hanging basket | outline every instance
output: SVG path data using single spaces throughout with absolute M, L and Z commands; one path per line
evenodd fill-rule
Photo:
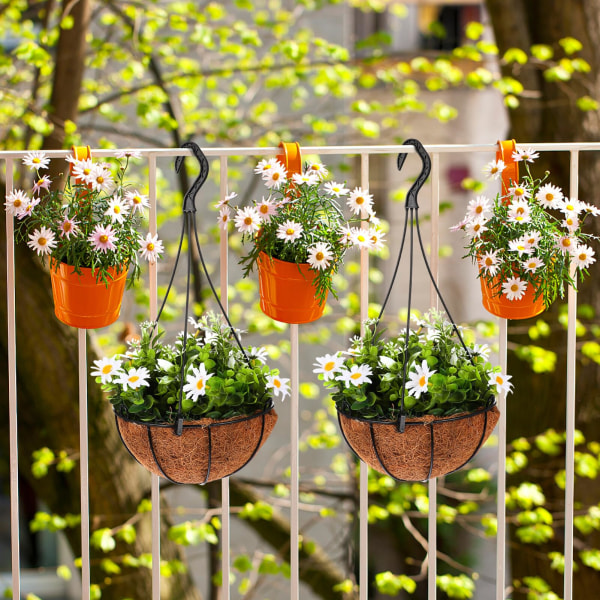
M 206 418 L 195 421 L 184 421 L 182 435 L 177 435 L 172 424 L 149 423 L 139 422 L 122 416 L 115 410 L 116 423 L 122 442 L 134 458 L 149 471 L 174 483 L 181 484 L 203 484 L 229 476 L 244 467 L 254 456 L 264 443 L 271 433 L 277 420 L 277 415 L 272 407 L 264 411 L 248 416 L 219 420 Z
M 50 266 L 51 281 L 56 315 L 59 320 L 70 326 L 85 329 L 93 329 L 106 327 L 116 321 L 119 317 L 127 276 L 127 267 L 108 268 L 109 278 L 106 282 L 96 279 L 97 272 L 92 273 L 92 268 L 80 268 L 81 274 L 77 274 L 71 266 L 64 263 L 56 263 L 52 262 Z
M 339 425 L 347 443 L 357 456 L 375 470 L 401 481 L 424 481 L 454 472 L 462 467 L 472 459 L 491 434 L 500 417 L 500 413 L 497 407 L 493 406 L 468 413 L 462 413 L 448 417 L 425 416 L 406 419 L 404 432 L 399 433 L 396 421 L 378 421 L 354 418 L 338 410 Z
M 492 285 L 489 284 L 483 276 L 479 276 L 482 294 L 482 303 L 484 307 L 489 313 L 502 318 L 516 320 L 532 318 L 544 312 L 545 308 L 543 297 L 542 295 L 535 299 L 536 288 L 532 285 L 528 284 L 525 294 L 518 300 L 509 300 L 505 294 L 497 295 L 497 291 L 501 284 L 499 278 L 494 278 Z
M 260 253 L 257 263 L 258 269 L 260 304 L 263 313 L 277 321 L 293 324 L 309 323 L 322 317 L 326 302 L 326 297 L 321 304 L 315 294 L 314 280 L 317 276 L 308 264 L 298 264 L 271 258 L 266 253 Z

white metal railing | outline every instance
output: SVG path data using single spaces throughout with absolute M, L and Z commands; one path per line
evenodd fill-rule
M 21 597 L 19 531 L 18 445 L 16 358 L 15 299 L 14 237 L 13 220 L 7 217 L 7 279 L 9 418 L 10 441 L 11 555 L 13 598 Z M 573 600 L 573 529 L 574 473 L 576 291 L 568 288 L 568 325 L 566 411 L 566 466 L 564 549 L 564 600 Z M 291 459 L 290 600 L 300 600 L 298 541 L 299 537 L 299 342 L 298 325 L 290 325 L 291 356 Z M 82 572 L 82 600 L 90 597 L 89 500 L 88 474 L 86 330 L 78 330 L 80 433 Z M 506 481 L 506 400 L 503 394 L 497 399 L 501 415 L 497 430 L 498 440 L 496 600 L 504 600 L 506 596 L 506 514 L 505 503 Z M 492 156 L 496 149 L 496 144 L 480 145 L 431 145 L 426 147 L 432 158 L 431 185 L 431 270 L 436 280 L 438 271 L 440 178 L 440 156 L 449 153 L 485 153 Z M 383 146 L 340 146 L 302 147 L 306 154 L 360 156 L 360 183 L 363 188 L 369 188 L 369 156 L 379 154 L 415 153 L 414 146 L 387 145 Z M 367 467 L 361 462 L 360 479 L 360 523 L 359 592 L 360 600 L 367 600 L 368 507 Z M 157 159 L 191 155 L 188 149 L 135 149 L 147 159 L 150 209 L 150 232 L 156 234 L 157 184 Z M 160 480 L 152 474 L 151 488 L 153 545 L 152 550 L 152 600 L 160 600 Z M 437 486 L 434 480 L 429 482 L 428 569 L 428 598 L 436 599 L 437 511 Z M 220 195 L 223 199 L 228 193 L 228 157 L 260 157 L 278 154 L 278 148 L 202 148 L 206 156 L 220 159 Z M 222 482 L 222 599 L 230 600 L 230 530 L 229 481 L 226 477 Z M 570 197 L 578 197 L 579 155 L 580 151 L 600 151 L 600 143 L 533 144 L 526 144 L 538 151 L 561 151 L 570 153 Z M 366 251 L 362 251 L 360 287 L 361 320 L 367 317 L 369 257 Z M 24 156 L 25 152 L 0 152 L 7 188 L 12 189 L 14 162 Z M 227 290 L 228 272 L 228 234 L 221 232 L 220 249 L 220 277 L 222 290 Z M 150 295 L 150 318 L 155 319 L 157 312 L 157 279 L 156 266 L 151 264 L 149 281 Z M 506 372 L 506 320 L 500 319 L 499 340 L 501 368 Z M 112 157 L 116 152 L 112 150 L 93 150 L 94 157 Z M 51 151 L 46 154 L 52 158 L 64 157 L 66 151 Z M 437 297 L 432 285 L 430 297 L 431 305 L 437 306 Z M 223 306 L 227 309 L 227 297 L 222 297 Z

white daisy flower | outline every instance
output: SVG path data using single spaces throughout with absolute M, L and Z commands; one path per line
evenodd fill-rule
M 219 224 L 221 229 L 226 230 L 230 221 L 231 212 L 228 206 L 225 205 L 220 208 L 219 215 Z
M 513 251 L 518 253 L 519 257 L 522 257 L 523 255 L 527 255 L 532 253 L 533 249 L 527 241 L 525 237 L 520 238 L 509 242 L 509 250 Z
M 133 214 L 134 213 L 138 212 L 143 214 L 145 208 L 149 208 L 150 206 L 149 200 L 147 195 L 141 194 L 136 190 L 131 191 L 127 191 L 125 194 L 124 199 L 127 204 L 131 209 Z
M 21 162 L 32 170 L 47 169 L 50 163 L 50 158 L 48 158 L 44 152 L 34 151 L 27 153 Z
M 278 397 L 281 393 L 281 400 L 284 401 L 286 395 L 290 394 L 289 378 L 282 378 L 277 375 L 269 375 L 265 378 L 267 379 L 266 387 L 273 390 L 274 397 Z
M 339 240 L 340 244 L 344 244 L 348 246 L 353 244 L 352 238 L 353 234 L 353 228 L 346 226 L 341 227 L 340 235 L 341 233 Z
M 115 251 L 117 248 L 114 242 L 117 233 L 113 230 L 111 225 L 103 226 L 101 224 L 97 224 L 93 232 L 88 237 L 88 241 L 91 243 L 94 250 L 98 250 L 105 253 L 110 250 Z
M 146 367 L 140 367 L 138 368 L 132 368 L 128 371 L 123 370 L 116 375 L 115 382 L 119 384 L 123 387 L 123 391 L 127 391 L 129 389 L 135 390 L 141 387 L 149 386 L 149 382 L 146 380 L 150 377 L 150 373 Z
M 101 164 L 94 165 L 90 174 L 87 178 L 86 181 L 94 191 L 109 193 L 111 193 L 114 188 L 115 182 L 114 184 L 113 176 L 107 165 Z
M 455 232 L 462 229 L 463 231 L 466 227 L 466 226 L 470 221 L 469 217 L 465 217 L 458 223 L 448 228 L 451 232 Z
M 35 207 L 41 202 L 41 198 L 31 198 L 27 203 L 19 214 L 17 214 L 17 219 L 21 220 L 31 215 Z
M 478 196 L 476 199 L 470 200 L 467 209 L 467 213 L 470 218 L 473 219 L 481 218 L 487 221 L 492 215 L 492 209 L 491 204 L 489 199 L 484 196 Z
M 364 383 L 371 383 L 370 375 L 372 375 L 372 368 L 368 365 L 358 365 L 354 364 L 350 369 L 341 369 L 335 379 L 344 383 L 347 388 L 351 385 L 358 386 Z
M 122 361 L 114 357 L 111 358 L 106 357 L 96 360 L 93 362 L 95 370 L 91 370 L 91 375 L 95 377 L 101 377 L 101 384 L 112 383 L 113 378 L 121 374 L 121 367 Z
M 531 248 L 536 248 L 538 247 L 541 236 L 540 232 L 536 230 L 529 231 L 522 237 Z
M 350 194 L 347 200 L 348 207 L 350 208 L 354 215 L 359 215 L 363 209 L 368 214 L 372 212 L 372 208 L 373 198 L 372 194 L 369 194 L 368 190 L 364 190 L 357 186 Z
M 79 182 L 89 183 L 89 179 L 92 175 L 94 167 L 94 165 L 91 159 L 78 160 L 73 158 L 74 157 L 70 156 L 66 158 L 71 164 L 71 173 L 75 180 Z
M 60 232 L 60 237 L 70 239 L 71 235 L 75 236 L 78 234 L 79 230 L 78 222 L 74 219 L 66 217 L 59 226 Z
M 334 255 L 329 244 L 324 242 L 318 242 L 313 246 L 308 248 L 308 256 L 307 261 L 313 269 L 323 270 L 328 268 L 332 259 L 334 258 Z
M 282 239 L 286 242 L 293 242 L 300 238 L 303 232 L 303 228 L 301 224 L 290 220 L 288 220 L 283 223 L 279 225 L 276 234 L 278 239 Z
M 386 356 L 380 356 L 379 360 L 379 364 L 383 367 L 387 369 L 389 369 L 393 367 L 396 363 L 396 362 L 393 358 Z
M 107 209 L 104 214 L 109 217 L 113 223 L 123 223 L 129 212 L 129 206 L 125 204 L 122 198 L 116 195 L 109 200 Z
M 253 233 L 259 230 L 261 221 L 260 216 L 255 207 L 246 207 L 238 210 L 234 221 L 236 227 L 240 233 Z
M 566 215 L 564 220 L 560 224 L 571 233 L 573 233 L 578 229 L 579 225 L 579 221 L 578 217 L 575 213 L 571 213 Z
M 371 238 L 369 234 L 369 230 L 361 228 L 352 228 L 351 235 L 351 240 L 353 245 L 357 246 L 361 249 L 372 249 L 372 243 Z
M 563 194 L 560 188 L 551 184 L 545 184 L 538 189 L 535 197 L 542 207 L 549 209 L 558 208 L 559 204 L 563 199 Z
M 571 254 L 572 257 L 577 268 L 581 269 L 585 269 L 591 264 L 595 262 L 594 254 L 595 254 L 591 247 L 583 245 L 579 245 Z
M 565 198 L 560 202 L 558 203 L 557 208 L 566 215 L 578 215 L 583 209 L 582 203 L 579 200 L 570 198 Z
M 524 161 L 532 163 L 535 159 L 539 157 L 539 153 L 530 148 L 523 148 L 517 147 L 516 150 L 512 152 L 512 157 L 515 162 Z
M 531 191 L 524 185 L 517 184 L 508 188 L 510 194 L 517 200 L 523 200 L 527 199 L 531 197 Z
M 309 162 L 305 171 L 317 176 L 322 181 L 328 174 L 328 169 L 322 163 L 318 162 Z
M 22 213 L 25 209 L 30 200 L 26 194 L 23 190 L 17 189 L 18 190 L 13 190 L 6 196 L 5 209 L 7 213 L 12 216 L 17 216 Z
M 171 362 L 161 358 L 158 358 L 156 362 L 158 367 L 157 371 L 160 370 L 160 372 L 168 373 L 171 369 L 176 366 L 175 364 Z
M 472 353 L 483 358 L 485 360 L 489 359 L 491 349 L 488 344 L 474 344 L 473 346 Z
M 252 347 L 248 353 L 250 358 L 255 358 L 263 364 L 266 364 L 268 356 L 268 353 L 266 349 L 261 347 L 260 348 L 256 347 Z
M 277 213 L 276 202 L 272 201 L 270 197 L 266 199 L 263 197 L 261 201 L 255 206 L 263 222 L 269 222 L 272 216 Z
M 368 235 L 370 242 L 370 249 L 375 251 L 379 251 L 383 249 L 385 245 L 384 232 L 375 227 L 370 227 L 368 231 Z
M 518 277 L 514 277 L 503 283 L 502 284 L 502 289 L 503 293 L 507 296 L 508 300 L 514 301 L 515 300 L 520 300 L 525 294 L 528 285 L 527 282 L 522 280 Z
M 496 372 L 490 372 L 488 381 L 489 385 L 496 388 L 496 393 L 500 394 L 503 392 L 507 393 L 511 392 L 512 386 L 510 382 L 511 376 Z
M 268 159 L 264 159 L 260 161 L 254 169 L 254 173 L 263 175 L 263 174 L 281 166 L 281 163 L 275 158 Z
M 296 173 L 292 175 L 292 180 L 294 184 L 301 185 L 316 185 L 319 180 L 317 176 L 312 174 L 308 171 L 304 173 Z
M 409 395 L 419 399 L 421 394 L 422 393 L 427 391 L 430 376 L 437 372 L 434 370 L 429 370 L 429 368 L 426 360 L 423 360 L 421 365 L 415 365 L 415 371 L 410 370 L 408 373 L 409 381 L 406 383 L 405 388 Z
M 336 355 L 327 354 L 322 357 L 316 357 L 316 362 L 312 365 L 314 366 L 313 373 L 322 374 L 324 381 L 327 381 L 335 379 L 335 374 L 340 372 L 342 369 L 344 361 L 343 357 Z
M 521 263 L 524 270 L 529 273 L 534 273 L 538 270 L 544 266 L 544 262 L 540 258 L 536 257 L 530 257 Z
M 589 203 L 581 202 L 580 200 L 580 203 L 582 207 L 582 211 L 593 216 L 597 216 L 600 215 L 600 209 L 593 205 Z
M 489 229 L 484 225 L 487 221 L 482 218 L 476 218 L 478 219 L 469 220 L 465 226 L 465 232 L 469 237 L 473 239 L 477 238 L 484 232 Z
M 276 164 L 278 165 L 263 173 L 263 181 L 266 187 L 270 189 L 278 189 L 287 181 L 286 172 L 285 168 L 279 163 Z
M 115 153 L 115 156 L 120 159 L 129 158 L 140 159 L 142 158 L 142 154 L 140 151 L 136 150 L 120 150 Z
M 518 223 L 530 222 L 531 218 L 531 208 L 527 201 L 523 200 L 515 200 L 509 205 L 508 219 Z
M 38 193 L 41 189 L 48 191 L 50 187 L 51 181 L 50 177 L 48 175 L 44 175 L 35 181 L 32 189 L 33 194 Z
M 29 240 L 26 244 L 40 256 L 50 254 L 57 244 L 54 232 L 44 226 L 39 229 L 35 229 L 33 233 L 29 235 Z
M 206 383 L 213 375 L 212 373 L 208 373 L 204 363 L 201 363 L 198 368 L 194 367 L 191 374 L 190 372 L 186 378 L 186 383 L 183 387 L 183 391 L 187 398 L 195 402 L 198 400 L 199 396 L 205 396 L 206 392 Z
M 576 239 L 570 236 L 566 235 L 559 238 L 556 243 L 556 247 L 564 254 L 568 252 L 571 253 L 573 249 L 577 247 Z
M 330 195 L 335 197 L 339 197 L 345 195 L 349 193 L 349 189 L 345 188 L 344 185 L 336 182 L 326 182 L 324 185 L 324 190 Z
M 479 259 L 478 263 L 480 268 L 485 271 L 488 275 L 493 276 L 499 271 L 500 260 L 497 255 L 499 251 L 495 250 L 496 251 L 488 251 Z
M 149 231 L 144 239 L 140 235 L 139 240 L 141 247 L 139 251 L 141 253 L 143 258 L 153 265 L 156 262 L 164 250 L 162 241 L 158 238 L 158 234 L 153 235 Z
M 503 160 L 495 160 L 488 163 L 484 166 L 482 170 L 489 178 L 494 179 L 499 179 L 506 166 Z

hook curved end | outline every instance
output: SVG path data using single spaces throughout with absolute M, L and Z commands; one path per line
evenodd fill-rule
M 406 209 L 413 208 L 418 208 L 417 195 L 427 179 L 431 170 L 431 160 L 429 155 L 420 141 L 413 138 L 411 138 L 404 141 L 402 145 L 412 145 L 421 159 L 422 163 L 422 167 L 421 172 L 407 194 Z M 402 169 L 408 153 L 399 153 L 397 159 L 398 171 Z
M 209 171 L 209 165 L 206 157 L 196 142 L 189 141 L 182 144 L 182 148 L 189 148 L 197 160 L 200 166 L 200 172 L 198 176 L 194 181 L 184 196 L 184 203 L 183 208 L 184 212 L 196 212 L 195 201 L 196 195 L 207 179 Z M 178 174 L 186 156 L 177 156 L 175 162 L 175 169 Z

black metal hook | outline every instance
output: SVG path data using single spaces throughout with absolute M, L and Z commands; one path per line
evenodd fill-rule
M 182 147 L 191 149 L 200 166 L 200 172 L 198 176 L 192 184 L 184 196 L 183 212 L 196 212 L 195 202 L 195 198 L 198 192 L 205 182 L 208 176 L 209 170 L 208 160 L 198 145 L 193 141 L 182 143 Z M 178 156 L 175 161 L 175 169 L 178 174 L 185 158 L 184 156 Z
M 403 142 L 402 146 L 412 145 L 421 159 L 423 164 L 421 172 L 409 190 L 405 206 L 406 209 L 413 208 L 418 208 L 417 197 L 418 193 L 427 179 L 431 170 L 431 160 L 429 155 L 420 141 L 412 138 Z M 407 157 L 407 153 L 399 153 L 397 159 L 397 167 L 399 171 L 401 170 Z

